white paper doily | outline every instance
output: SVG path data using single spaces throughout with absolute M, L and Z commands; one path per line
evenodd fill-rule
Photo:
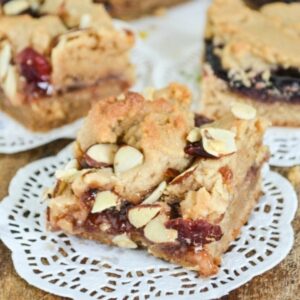
M 130 24 L 115 20 L 115 25 L 120 28 L 128 27 L 135 32 L 137 39 L 137 44 L 131 55 L 133 63 L 137 66 L 138 81 L 132 90 L 141 91 L 147 86 L 162 87 L 173 81 L 177 81 L 187 85 L 192 90 L 194 102 L 192 108 L 196 110 L 199 106 L 200 92 L 199 80 L 201 79 L 200 69 L 201 51 L 206 12 L 211 0 L 194 0 L 168 10 L 164 16 L 157 17 L 153 16 L 130 22 Z M 31 149 L 61 138 L 74 138 L 82 121 L 78 121 L 47 133 L 32 133 L 5 115 L 0 112 L 0 153 L 14 153 Z M 267 132 L 266 141 L 272 151 L 271 164 L 275 166 L 289 166 L 300 164 L 300 129 L 289 129 L 273 128 Z
M 166 299 L 208 299 L 220 297 L 245 283 L 255 276 L 262 273 L 278 264 L 288 253 L 293 243 L 293 232 L 291 224 L 297 205 L 297 198 L 293 189 L 287 180 L 266 168 L 264 177 L 263 190 L 265 194 L 260 200 L 253 213 L 247 225 L 242 228 L 241 236 L 232 244 L 231 249 L 224 257 L 223 262 L 218 275 L 208 279 L 202 279 L 197 277 L 196 273 L 149 256 L 145 251 L 137 250 L 123 250 L 113 247 L 105 246 L 92 241 L 86 241 L 60 233 L 50 233 L 45 230 L 45 211 L 46 205 L 42 198 L 44 186 L 51 186 L 54 181 L 54 173 L 57 168 L 61 168 L 72 156 L 70 145 L 56 156 L 37 161 L 18 171 L 11 183 L 9 189 L 9 196 L 3 200 L 0 206 L 0 231 L 3 242 L 11 249 L 13 262 L 18 274 L 31 284 L 50 293 L 82 300 L 109 299 L 141 299 L 155 299 L 159 297 Z
M 300 128 L 293 128 L 272 127 L 267 130 L 265 137 L 265 143 L 270 147 L 271 157 L 269 162 L 271 166 L 285 167 L 289 167 L 300 164 Z

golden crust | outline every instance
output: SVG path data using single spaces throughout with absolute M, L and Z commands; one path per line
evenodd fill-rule
M 118 97 L 112 97 L 96 103 L 90 111 L 83 127 L 79 132 L 77 140 L 82 151 L 86 151 L 91 146 L 95 144 L 112 143 L 120 142 L 139 149 L 144 154 L 144 161 L 143 165 L 125 174 L 116 186 L 116 191 L 128 199 L 135 199 L 135 193 L 140 199 L 140 193 L 144 193 L 151 189 L 164 180 L 165 172 L 170 168 L 181 171 L 188 165 L 190 160 L 185 154 L 183 150 L 186 143 L 186 137 L 188 133 L 194 125 L 194 119 L 193 114 L 189 111 L 190 95 L 189 91 L 183 86 L 176 84 L 172 84 L 165 89 L 159 90 L 153 93 L 153 99 L 147 100 L 140 94 L 129 92 Z M 135 179 L 138 175 L 139 180 Z

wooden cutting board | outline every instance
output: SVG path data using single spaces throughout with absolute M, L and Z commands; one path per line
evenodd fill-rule
M 300 208 L 293 222 L 293 226 L 295 233 L 295 243 L 293 249 L 285 260 L 276 267 L 260 276 L 258 276 L 251 281 L 240 288 L 221 298 L 223 300 L 234 300 L 239 299 L 252 300 L 296 300 L 300 299 Z M 10 251 L 0 241 L 0 300 L 39 300 L 37 299 L 49 300 L 68 299 L 61 297 L 55 296 L 31 286 L 18 276 L 13 267 Z M 1 168 L 0 183 L 0 200 L 7 195 L 8 186 L 11 179 L 19 168 L 32 161 L 55 154 L 70 142 L 66 140 L 53 142 L 49 145 L 43 146 L 37 149 L 14 155 L 0 155 L 0 164 Z M 275 169 L 286 177 L 291 178 L 299 196 L 300 196 L 300 167 L 291 169 Z

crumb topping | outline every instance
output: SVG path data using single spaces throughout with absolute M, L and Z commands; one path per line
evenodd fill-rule
M 298 20 L 300 16 L 300 3 L 289 4 L 285 3 L 271 3 L 263 6 L 257 10 L 253 9 L 246 5 L 244 1 L 240 0 L 215 0 L 209 10 L 208 15 L 208 25 L 206 31 L 206 38 L 212 40 L 215 47 L 214 53 L 220 58 L 222 66 L 225 70 L 229 70 L 229 75 L 232 79 L 242 81 L 245 86 L 249 86 L 252 78 L 262 73 L 263 80 L 267 83 L 269 79 L 271 71 L 279 65 L 284 68 L 300 68 L 300 59 L 298 54 L 300 50 L 300 41 L 299 39 L 300 29 Z

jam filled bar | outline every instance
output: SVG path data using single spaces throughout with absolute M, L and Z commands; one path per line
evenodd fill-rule
M 214 0 L 208 12 L 205 45 L 204 65 L 202 86 L 203 94 L 203 111 L 208 116 L 217 118 L 230 108 L 232 102 L 250 104 L 255 107 L 260 115 L 271 121 L 273 125 L 288 126 L 300 126 L 300 64 L 299 53 L 300 49 L 299 28 L 300 3 L 291 3 L 251 0 L 246 1 L 240 0 Z
M 159 9 L 171 6 L 188 0 L 142 0 L 144 1 L 138 0 L 96 0 L 94 2 L 103 3 L 109 13 L 113 16 L 118 18 L 127 19 L 131 19 L 139 17 L 145 14 L 152 13 Z
M 216 273 L 223 253 L 228 249 L 229 243 L 238 236 L 241 226 L 245 223 L 261 192 L 260 182 L 262 165 L 268 157 L 268 151 L 262 143 L 266 122 L 256 118 L 256 109 L 243 105 L 232 106 L 232 111 L 216 122 L 195 115 L 189 111 L 190 93 L 186 88 L 177 84 L 172 84 L 166 88 L 155 91 L 149 90 L 143 95 L 131 92 L 96 103 L 90 112 L 85 123 L 78 136 L 73 158 L 64 169 L 56 172 L 57 183 L 49 193 L 49 201 L 47 213 L 48 225 L 51 230 L 62 230 L 67 233 L 113 245 L 126 248 L 146 248 L 150 254 L 196 271 L 203 276 L 208 276 Z
M 70 122 L 87 114 L 92 101 L 121 93 L 130 87 L 134 80 L 134 70 L 129 61 L 129 52 L 134 43 L 134 35 L 128 31 L 115 29 L 110 18 L 101 4 L 95 4 L 90 0 L 37 1 L 17 0 L 1 1 L 0 21 L 0 109 L 6 112 L 28 128 L 38 131 L 45 131 Z

